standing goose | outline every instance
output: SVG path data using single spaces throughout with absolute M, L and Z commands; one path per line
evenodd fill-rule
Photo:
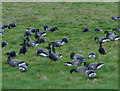
M 99 27 L 97 27 L 96 26 L 95 31 L 101 31 L 103 30 Z
M 44 29 L 48 31 L 55 32 L 53 31 L 58 30 L 58 27 L 49 27 L 49 25 L 44 25 Z
M 87 32 L 88 31 L 89 33 L 90 29 L 89 27 L 84 27 L 83 32 Z
M 0 29 L 8 28 L 8 25 L 2 24 L 0 24 Z
M 72 74 L 72 72 L 83 73 L 84 73 L 89 69 L 86 67 L 79 67 L 76 69 L 72 69 L 70 70 L 70 74 Z
M 20 45 L 22 45 L 23 46 L 19 48 L 18 52 L 21 54 L 25 54 L 27 50 L 26 47 L 26 39 L 24 39 L 24 43 Z
M 96 53 L 94 52 L 90 52 L 89 51 L 88 56 L 89 59 L 94 58 L 96 57 Z
M 37 55 L 40 55 L 44 57 L 48 57 L 49 56 L 49 52 L 44 52 L 43 48 L 38 48 L 37 51 Z
M 29 37 L 26 37 L 27 41 L 27 46 L 30 47 L 30 46 L 34 47 L 38 45 L 38 43 L 33 40 L 29 40 Z
M 11 22 L 13 23 L 9 24 L 8 29 L 10 29 L 12 27 L 16 27 L 16 22 Z
M 79 58 L 82 58 L 84 61 L 85 59 L 81 54 L 77 54 L 72 52 L 70 55 L 70 58 L 73 59 L 74 57 L 75 60 Z
M 93 70 L 88 70 L 85 72 L 88 79 L 95 78 L 96 78 L 96 72 Z
M 3 47 L 9 44 L 7 43 L 9 42 L 4 41 L 3 42 L 2 40 L 1 45 Z
M 5 32 L 5 30 L 4 29 L 0 29 L 0 33 L 4 34 Z
M 10 55 L 10 57 L 16 57 L 18 53 L 15 51 L 9 51 L 11 52 L 7 52 L 6 55 Z
M 112 20 L 119 20 L 120 18 L 120 17 L 116 16 L 112 16 Z
M 82 64 L 83 59 L 81 58 L 77 58 L 79 59 L 68 61 L 70 62 L 65 62 L 64 65 L 69 66 L 73 66 L 74 65 L 78 66 Z
M 10 55 L 8 55 L 7 62 L 9 65 L 13 67 L 18 66 L 18 65 L 21 61 L 16 59 L 12 59 L 11 60 Z
M 106 51 L 105 48 L 102 47 L 102 42 L 100 42 L 100 46 L 98 52 L 99 50 L 99 53 L 104 55 L 105 53 L 106 55 Z
M 109 41 L 109 39 L 104 37 L 98 37 L 100 38 L 96 37 L 93 39 L 98 40 L 99 44 L 100 42 L 104 43 L 108 41 Z
M 95 70 L 100 68 L 105 64 L 103 63 L 93 63 L 89 64 L 86 62 L 84 62 L 84 66 L 88 68 L 88 69 Z

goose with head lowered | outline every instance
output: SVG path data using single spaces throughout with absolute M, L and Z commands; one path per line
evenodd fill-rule
M 8 25 L 2 24 L 0 24 L 0 29 L 8 28 Z
M 113 31 L 120 31 L 120 28 L 113 28 L 112 32 Z
M 48 57 L 49 56 L 49 52 L 44 52 L 43 48 L 38 48 L 36 52 L 38 53 L 36 54 L 44 57 Z
M 85 72 L 88 79 L 95 78 L 96 80 L 96 72 L 93 70 L 88 70 Z
M 37 28 L 26 28 L 26 31 L 32 31 L 30 32 L 35 33 L 36 29 Z
M 70 58 L 73 59 L 74 57 L 75 60 L 80 58 L 84 60 L 86 59 L 80 54 L 77 54 L 73 52 L 70 54 Z
M 18 52 L 21 54 L 25 54 L 27 52 L 26 43 L 26 39 L 24 39 L 24 43 L 20 45 L 22 45 L 23 46 L 19 48 Z
M 64 43 L 68 43 L 69 39 L 68 37 L 63 37 L 62 40 L 56 40 L 52 42 L 49 43 L 49 46 L 54 45 L 55 47 L 59 47 L 63 45 Z
M 39 34 L 42 36 L 45 36 L 46 34 L 47 33 L 43 31 L 39 31 L 39 29 L 36 29 L 36 30 L 38 33 Z
M 112 16 L 112 20 L 119 20 L 120 18 L 120 17 L 116 16 Z
M 105 55 L 106 53 L 106 49 L 102 47 L 102 42 L 100 42 L 100 46 L 98 50 L 99 53 Z
M 105 64 L 103 63 L 93 63 L 89 64 L 86 62 L 84 62 L 84 66 L 88 68 L 88 69 L 95 70 L 100 68 Z
M 26 37 L 27 41 L 27 46 L 30 47 L 32 46 L 33 47 L 37 46 L 39 44 L 33 40 L 29 40 L 29 37 Z
M 16 22 L 13 22 L 9 24 L 8 29 L 10 29 L 12 27 L 16 27 L 17 23 L 16 25 Z
M 7 43 L 9 42 L 4 41 L 3 42 L 2 40 L 1 45 L 3 47 L 9 44 Z
M 101 31 L 103 30 L 99 27 L 97 27 L 96 26 L 95 31 Z
M 104 37 L 95 37 L 94 40 L 98 40 L 99 44 L 100 42 L 104 43 L 108 41 L 109 41 L 109 39 Z
M 43 37 L 39 37 L 41 38 L 38 38 L 36 43 L 42 43 L 46 42 L 46 39 Z
M 44 25 L 44 29 L 48 31 L 55 32 L 53 31 L 58 30 L 58 27 L 51 27 L 48 25 Z
M 52 60 L 56 61 L 63 56 L 61 55 L 63 54 L 56 54 L 54 48 L 54 44 L 53 46 L 53 50 L 51 52 L 51 47 L 50 46 L 46 47 L 48 49 L 49 53 L 49 58 Z
M 89 32 L 90 30 L 90 28 L 88 27 L 84 27 L 83 32 Z
M 16 57 L 18 53 L 15 51 L 9 51 L 11 52 L 7 52 L 6 55 L 10 55 L 10 57 Z
M 96 53 L 94 52 L 90 52 L 89 51 L 88 56 L 89 59 L 94 58 L 96 57 Z

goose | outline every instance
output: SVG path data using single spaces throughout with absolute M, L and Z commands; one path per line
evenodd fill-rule
M 38 45 L 38 43 L 33 40 L 29 40 L 29 37 L 26 37 L 27 41 L 27 46 L 30 47 L 30 46 L 34 47 Z
M 7 43 L 9 42 L 4 41 L 3 42 L 2 40 L 1 45 L 3 47 L 9 44 Z
M 120 17 L 116 16 L 112 16 L 112 20 L 119 20 L 120 18 Z
M 42 43 L 46 42 L 46 39 L 43 37 L 39 37 L 41 38 L 38 38 L 36 43 Z
M 22 61 L 20 63 L 19 61 L 18 67 L 19 71 L 24 72 L 28 69 L 27 68 L 28 64 L 26 62 Z
M 31 36 L 32 34 L 32 32 L 30 31 L 25 31 L 24 36 L 24 37 L 27 36 Z
M 90 29 L 89 27 L 84 27 L 83 32 L 87 32 L 88 31 L 89 33 Z
M 89 69 L 86 67 L 79 67 L 76 69 L 72 69 L 70 70 L 70 74 L 72 74 L 72 72 L 83 73 L 84 73 Z
M 100 46 L 98 51 L 100 52 L 98 53 L 105 55 L 106 53 L 105 47 L 104 49 L 102 46 L 102 42 L 100 42 Z
M 5 32 L 5 30 L 4 29 L 0 29 L 0 33 L 4 34 Z
M 88 68 L 88 69 L 95 70 L 100 68 L 105 64 L 103 63 L 93 63 L 89 64 L 86 62 L 84 62 L 84 66 Z
M 27 50 L 26 45 L 25 41 L 26 43 L 26 39 L 24 39 L 24 43 L 20 45 L 22 45 L 23 46 L 19 48 L 18 52 L 21 54 L 25 54 Z
M 103 30 L 99 27 L 97 27 L 96 26 L 95 31 L 101 31 Z
M 70 62 L 65 62 L 64 65 L 67 66 L 71 66 L 75 65 L 78 66 L 82 64 L 83 58 L 77 58 L 79 59 L 68 61 Z
M 13 22 L 9 24 L 8 29 L 10 29 L 12 27 L 16 27 L 16 22 Z
M 26 28 L 26 31 L 31 31 L 33 33 L 37 30 L 34 28 Z
M 57 54 L 54 52 L 52 52 L 50 46 L 47 46 L 49 47 L 45 47 L 48 49 L 49 53 L 49 58 L 52 60 L 57 61 L 59 57 L 60 59 L 62 56 L 62 54 Z M 54 46 L 53 45 L 53 47 L 54 47 Z
M 44 52 L 43 48 L 38 48 L 36 52 L 38 53 L 36 54 L 44 57 L 48 57 L 49 56 L 49 52 Z
M 81 54 L 77 54 L 73 52 L 70 54 L 70 58 L 73 59 L 74 57 L 75 60 L 79 58 L 82 58 L 84 61 L 85 59 Z
M 44 29 L 48 31 L 55 32 L 53 31 L 58 30 L 58 27 L 49 27 L 49 25 L 44 25 Z
M 106 38 L 108 38 L 109 35 L 113 35 L 113 36 L 117 34 L 115 32 L 111 32 L 105 31 L 104 34 L 106 34 Z
M 95 37 L 94 40 L 98 40 L 99 44 L 100 42 L 104 43 L 108 41 L 109 41 L 109 39 L 104 37 Z
M 39 31 L 39 29 L 36 29 L 36 30 L 38 33 L 39 34 L 42 36 L 45 36 L 46 34 L 47 33 L 43 31 Z
M 62 40 L 56 40 L 52 42 L 49 43 L 49 46 L 52 45 L 56 46 L 54 47 L 59 47 L 63 45 L 64 43 L 68 43 L 69 39 L 70 38 L 64 37 L 63 36 Z
M 0 29 L 8 28 L 8 25 L 2 24 L 0 24 Z
M 8 55 L 7 62 L 9 65 L 13 67 L 18 66 L 18 65 L 21 61 L 16 59 L 12 59 L 11 60 L 10 55 Z
M 94 52 L 89 52 L 88 55 L 89 60 L 91 58 L 95 58 L 96 57 L 96 53 Z
M 113 28 L 113 31 L 120 31 L 120 28 Z
M 10 57 L 16 57 L 18 53 L 15 51 L 9 51 L 11 52 L 7 52 L 6 55 L 10 55 Z
M 96 72 L 93 70 L 88 70 L 85 72 L 88 79 L 95 78 L 96 78 Z

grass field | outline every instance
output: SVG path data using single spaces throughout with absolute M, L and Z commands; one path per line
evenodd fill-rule
M 118 41 L 111 41 L 104 44 L 103 43 L 103 47 L 107 50 L 107 55 L 100 55 L 98 52 L 99 44 L 94 41 L 94 37 L 97 36 L 99 37 L 104 36 L 104 32 L 105 30 L 112 31 L 113 28 L 118 26 L 118 22 L 111 19 L 112 16 L 118 16 L 118 3 L 66 3 L 62 2 L 58 3 L 32 3 L 28 3 L 22 2 L 24 3 L 17 3 L 7 2 L 2 4 L 3 18 L 3 24 L 8 24 L 12 22 L 17 22 L 17 27 L 10 29 L 6 29 L 6 33 L 2 36 L 2 40 L 8 41 L 9 45 L 5 47 L 3 47 L 2 52 L 2 88 L 5 89 L 118 89 Z M 18 52 L 18 49 L 22 46 L 18 45 L 23 42 L 24 37 L 24 33 L 27 27 L 31 27 L 38 28 L 43 31 L 43 27 L 46 23 L 51 26 L 57 26 L 60 30 L 57 32 L 50 32 L 46 31 L 47 35 L 45 36 L 46 40 L 46 43 L 39 44 L 37 47 L 27 47 L 27 52 L 25 55 L 19 54 L 14 59 L 22 60 L 28 63 L 28 67 L 27 72 L 23 72 L 18 71 L 18 67 L 10 67 L 7 63 L 7 57 L 4 53 L 14 50 Z M 92 78 L 89 82 L 85 74 L 81 74 L 77 73 L 70 74 L 69 72 L 72 68 L 76 68 L 76 66 L 71 67 L 67 67 L 62 64 L 65 62 L 71 60 L 69 56 L 71 52 L 79 53 L 83 55 L 86 59 L 86 61 L 90 63 L 95 62 L 103 62 L 106 64 L 102 68 L 96 71 L 97 76 L 97 80 L 95 83 Z M 48 50 L 44 48 L 49 45 L 47 44 L 50 42 L 61 38 L 67 36 L 69 39 L 69 43 L 65 44 L 61 48 L 56 48 L 56 52 L 63 54 L 63 58 L 62 58 L 55 62 L 47 58 L 36 56 L 36 52 L 37 48 L 43 48 L 47 51 Z M 95 52 L 98 56 L 94 59 L 88 59 L 86 55 L 90 52 Z M 92 30 L 83 34 L 82 29 L 87 26 Z M 100 27 L 104 30 L 102 32 L 94 32 L 95 27 Z M 29 38 L 35 40 L 34 35 Z

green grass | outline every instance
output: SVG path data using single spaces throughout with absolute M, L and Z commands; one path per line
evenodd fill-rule
M 5 89 L 118 89 L 118 41 L 104 43 L 103 46 L 107 51 L 107 55 L 100 55 L 98 52 L 99 44 L 94 41 L 94 36 L 99 36 L 97 37 L 106 36 L 102 33 L 106 30 L 111 31 L 113 28 L 118 26 L 118 22 L 111 19 L 112 16 L 118 16 L 118 3 L 66 3 L 62 2 L 58 3 L 32 3 L 18 3 L 6 2 L 2 4 L 3 18 L 3 23 L 8 24 L 15 21 L 17 22 L 17 27 L 10 29 L 11 30 L 6 29 L 6 33 L 3 35 L 2 40 L 8 41 L 9 45 L 2 49 L 2 88 Z M 59 28 L 59 32 L 50 32 L 46 31 L 47 34 L 46 39 L 46 43 L 40 44 L 36 47 L 27 47 L 27 53 L 24 55 L 20 54 L 15 58 L 26 62 L 29 64 L 27 72 L 23 72 L 18 71 L 18 67 L 10 67 L 7 63 L 7 57 L 4 53 L 14 50 L 18 52 L 19 47 L 22 47 L 18 44 L 23 43 L 24 33 L 27 27 L 34 27 L 43 30 L 44 23 L 52 26 L 56 26 Z M 92 78 L 89 82 L 85 74 L 74 73 L 70 75 L 69 71 L 73 68 L 77 68 L 75 66 L 71 67 L 67 67 L 62 64 L 65 62 L 71 60 L 69 56 L 71 52 L 79 53 L 83 55 L 86 59 L 86 61 L 90 63 L 95 62 L 103 62 L 106 64 L 102 68 L 96 71 L 97 75 L 97 80 L 95 83 Z M 43 48 L 47 51 L 45 48 L 49 42 L 54 40 L 61 39 L 66 36 L 69 38 L 69 43 L 65 44 L 61 48 L 56 48 L 56 52 L 64 54 L 62 58 L 55 62 L 47 58 L 36 56 L 36 52 L 37 48 Z M 94 59 L 87 60 L 87 54 L 92 51 L 96 53 L 97 57 Z M 92 30 L 83 34 L 82 29 L 87 26 Z M 95 27 L 101 27 L 103 30 L 103 32 L 94 32 Z M 34 35 L 29 38 L 35 40 Z

